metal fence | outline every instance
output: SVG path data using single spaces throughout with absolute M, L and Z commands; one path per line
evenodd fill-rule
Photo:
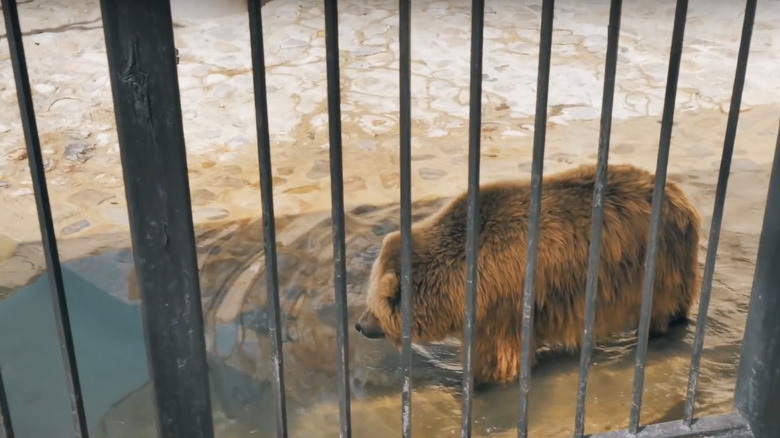
M 184 438 L 213 437 L 213 430 L 198 277 L 170 5 L 156 0 L 100 0 L 137 275 L 159 436 Z M 590 435 L 595 438 L 620 437 L 776 437 L 780 432 L 780 307 L 780 135 L 773 163 L 732 414 L 695 418 L 693 409 L 718 243 L 757 1 L 746 0 L 745 14 L 715 200 L 701 292 L 684 418 L 678 421 L 641 426 L 640 415 L 658 237 L 688 1 L 678 0 L 674 22 L 653 199 L 644 281 L 629 429 Z M 74 436 L 85 438 L 88 434 L 37 128 L 15 0 L 1 0 L 3 8 L 50 283 L 72 406 Z M 337 327 L 340 436 L 351 437 L 346 288 L 345 240 L 339 81 L 337 1 L 325 0 L 325 14 L 335 295 L 340 319 Z M 270 330 L 277 436 L 287 437 L 287 429 L 271 167 L 260 0 L 248 0 L 256 113 L 267 287 L 272 319 Z M 482 60 L 484 0 L 472 0 L 467 247 L 467 273 L 461 437 L 471 436 L 472 419 L 474 339 L 476 312 L 480 148 Z M 593 350 L 593 330 L 603 213 L 622 0 L 611 0 L 603 95 L 586 293 L 586 315 L 580 363 L 574 437 L 584 437 L 586 383 Z M 522 318 L 522 351 L 518 437 L 528 437 L 528 394 L 530 386 L 530 334 L 533 321 L 533 291 L 535 277 L 554 10 L 554 0 L 543 0 L 531 185 L 532 195 Z M 400 0 L 400 148 L 402 259 L 401 287 L 403 324 L 402 337 L 402 436 L 411 437 L 412 382 L 411 377 L 411 191 L 410 0 Z M 6 437 L 13 437 L 11 417 L 0 377 L 0 412 Z

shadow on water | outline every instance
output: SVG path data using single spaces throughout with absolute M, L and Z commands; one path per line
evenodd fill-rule
M 274 436 L 274 422 L 270 367 L 269 312 L 267 307 L 261 221 L 248 220 L 201 227 L 196 231 L 215 424 L 218 436 Z M 277 227 L 282 327 L 290 432 L 292 436 L 338 436 L 338 390 L 336 386 L 336 308 L 333 287 L 332 243 L 330 211 L 276 219 Z M 137 313 L 138 294 L 129 251 L 123 248 L 66 264 L 66 270 L 88 280 L 88 285 L 68 284 L 69 300 L 73 308 L 76 346 L 82 370 L 95 370 L 100 364 L 117 383 L 109 391 L 96 382 L 84 384 L 93 437 L 135 437 L 155 433 L 151 388 L 146 373 L 140 319 Z M 349 357 L 352 389 L 353 429 L 356 436 L 397 436 L 401 424 L 399 352 L 384 341 L 369 341 L 351 329 L 364 307 L 367 278 L 385 233 L 398 228 L 399 205 L 359 206 L 346 213 L 348 269 Z M 413 429 L 418 436 L 456 435 L 460 425 L 460 351 L 455 345 L 417 347 L 414 356 L 414 388 Z M 719 413 L 730 409 L 745 311 L 717 305 L 718 296 L 735 295 L 717 275 L 702 365 L 698 413 Z M 629 333 L 598 346 L 589 380 L 587 432 L 626 428 L 631 396 L 635 339 Z M 680 418 L 695 323 L 675 327 L 666 337 L 651 340 L 646 373 L 643 422 Z M 575 408 L 578 352 L 542 351 L 534 375 L 531 396 L 531 432 L 550 437 L 571 433 Z M 475 436 L 515 434 L 519 390 L 516 383 L 480 387 L 474 402 Z M 104 354 L 108 344 L 132 332 L 132 358 Z M 21 290 L 0 305 L 2 332 L 19 331 L 20 322 L 2 314 L 4 305 L 24 295 Z M 433 213 L 445 200 L 431 200 L 414 204 L 415 220 Z M 117 330 L 110 314 L 122 308 L 134 308 L 130 323 Z M 96 301 L 79 292 L 87 290 L 113 297 L 117 303 L 96 308 Z M 27 354 L 19 344 L 15 353 L 3 350 L 4 367 Z M 48 342 L 55 355 L 49 365 L 59 367 L 54 327 L 50 324 Z M 99 322 L 81 318 L 84 313 L 103 314 Z M 103 405 L 88 404 L 102 392 Z M 12 399 L 12 408 L 21 409 L 22 398 Z M 87 372 L 82 381 L 88 382 L 95 377 Z M 19 376 L 17 386 L 26 384 Z

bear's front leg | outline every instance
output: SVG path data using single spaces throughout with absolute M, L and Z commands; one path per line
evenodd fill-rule
M 513 381 L 519 378 L 520 371 L 521 349 L 521 343 L 520 339 L 508 340 L 503 340 L 487 337 L 489 338 L 478 338 L 478 344 L 475 350 L 475 362 L 474 366 L 475 378 L 475 382 L 480 383 L 497 383 Z M 530 364 L 532 368 L 536 361 L 535 346 L 533 340 L 530 347 Z

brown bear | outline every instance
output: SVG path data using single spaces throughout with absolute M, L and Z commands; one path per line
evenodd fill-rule
M 474 378 L 479 382 L 497 382 L 513 380 L 519 376 L 522 309 L 531 190 L 529 181 L 506 181 L 481 186 L 480 191 L 480 224 Z M 596 165 L 585 165 L 545 178 L 543 185 L 533 328 L 532 351 L 542 345 L 572 349 L 580 347 L 583 337 L 585 297 L 594 185 L 596 180 Z M 637 328 L 639 320 L 646 249 L 648 242 L 654 175 L 630 165 L 610 165 L 604 195 L 604 222 L 598 274 L 597 310 L 595 314 L 594 335 L 596 340 Z M 440 342 L 452 334 L 462 340 L 465 314 L 467 195 L 463 193 L 436 213 L 412 225 L 412 343 Z M 651 316 L 651 333 L 664 334 L 670 324 L 685 321 L 698 292 L 697 258 L 700 218 L 695 208 L 676 184 L 667 182 L 662 210 Z M 401 344 L 400 273 L 400 233 L 395 231 L 386 235 L 370 276 L 366 310 L 355 325 L 357 331 L 370 338 L 385 338 L 397 346 Z

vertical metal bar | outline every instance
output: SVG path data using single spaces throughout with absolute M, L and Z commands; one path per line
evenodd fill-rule
M 700 360 L 702 355 L 706 324 L 722 221 L 725 199 L 729 176 L 746 73 L 749 52 L 756 9 L 756 0 L 747 0 L 731 100 L 719 174 L 716 190 L 716 194 L 711 223 L 708 248 L 704 268 L 694 342 L 683 421 L 687 425 L 692 424 L 695 402 L 695 394 L 698 380 Z
M 9 406 L 3 380 L 2 373 L 2 369 L 0 369 L 0 422 L 2 422 L 2 426 L 4 434 L 4 438 L 14 438 L 15 436 L 13 429 Z
M 101 8 L 131 232 L 136 273 L 140 292 L 149 371 L 154 387 L 158 435 L 164 438 L 213 438 L 213 425 L 201 303 L 183 130 L 170 5 L 168 1 L 144 0 L 101 0 Z
M 272 371 L 275 402 L 277 438 L 286 438 L 288 434 L 281 330 L 278 274 L 272 175 L 266 82 L 261 5 L 261 0 L 248 0 L 248 9 L 253 75 L 253 81 L 256 122 L 264 240 L 267 297 L 270 305 L 272 323 L 269 328 L 269 335 L 272 346 Z
M 520 397 L 518 421 L 518 436 L 522 438 L 527 437 L 528 413 L 528 397 L 530 389 L 531 355 L 536 353 L 531 350 L 533 327 L 534 287 L 536 275 L 538 246 L 539 226 L 541 214 L 541 201 L 543 178 L 543 165 L 545 149 L 548 99 L 554 12 L 554 0 L 543 0 L 540 32 L 540 48 L 538 65 L 534 136 L 532 159 L 531 196 L 529 227 L 527 238 L 526 273 L 523 298 L 520 374 Z
M 639 326 L 637 332 L 637 350 L 635 362 L 635 369 L 633 393 L 630 421 L 630 432 L 635 434 L 638 430 L 644 382 L 644 372 L 646 359 L 652 302 L 661 213 L 663 204 L 665 187 L 677 89 L 683 44 L 684 31 L 688 5 L 688 0 L 678 0 L 676 9 L 666 88 L 665 101 L 662 118 L 661 135 L 657 160 L 651 211 L 649 238 L 646 255 Z
M 46 180 L 29 80 L 17 7 L 15 0 L 2 0 L 2 4 L 12 65 L 16 82 L 16 88 L 28 156 L 28 160 L 35 196 L 36 205 L 47 269 L 47 273 L 53 305 L 59 340 L 70 398 L 73 421 L 73 433 L 75 437 L 88 437 L 88 431 L 81 387 L 62 275 Z
M 401 236 L 401 281 L 402 335 L 402 351 L 401 358 L 403 379 L 402 392 L 402 434 L 404 438 L 411 438 L 412 366 L 411 326 L 412 322 L 411 299 L 411 267 L 412 249 L 411 226 L 412 221 L 411 190 L 411 91 L 410 48 L 411 31 L 410 26 L 410 0 L 399 0 L 399 47 L 400 57 L 399 61 L 400 109 L 400 160 Z
M 745 418 L 755 438 L 766 438 L 775 437 L 780 429 L 780 398 L 778 394 L 780 390 L 780 317 L 780 258 L 780 129 L 778 134 L 757 258 L 748 316 L 744 337 L 735 395 L 735 408 Z
M 584 415 L 586 388 L 594 341 L 593 328 L 595 316 L 598 285 L 598 274 L 603 225 L 604 200 L 607 178 L 613 105 L 622 5 L 622 0 L 612 0 L 610 8 L 604 83 L 602 101 L 597 167 L 597 174 L 593 198 L 593 210 L 591 226 L 591 236 L 589 250 L 585 305 L 585 322 L 581 355 L 580 359 L 576 417 L 575 422 L 575 436 L 582 436 L 584 429 Z
M 466 266 L 467 271 L 466 286 L 466 302 L 464 336 L 464 348 L 462 392 L 462 409 L 461 438 L 470 438 L 472 429 L 472 421 L 474 344 L 476 331 L 477 302 L 476 297 L 478 289 L 478 256 L 480 221 L 479 195 L 482 87 L 484 8 L 484 0 L 472 0 L 472 11 L 470 78 L 469 151 L 468 176 Z
M 344 203 L 343 194 L 342 143 L 340 112 L 340 85 L 337 0 L 325 0 L 325 25 L 329 138 L 332 215 L 334 266 L 334 285 L 339 318 L 337 329 L 338 359 L 338 376 L 340 411 L 340 438 L 350 438 L 351 432 L 350 394 L 349 380 L 347 315 Z

